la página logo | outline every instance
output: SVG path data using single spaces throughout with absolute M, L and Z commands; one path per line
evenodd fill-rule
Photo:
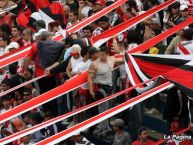
M 191 136 L 189 135 L 164 135 L 164 140 L 167 140 L 167 145 L 193 145 L 193 141 Z

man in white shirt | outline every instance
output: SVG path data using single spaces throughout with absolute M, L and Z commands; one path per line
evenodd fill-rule
M 189 54 L 193 54 L 193 30 L 191 29 L 187 29 L 185 30 L 184 31 L 183 38 L 184 40 L 180 43 L 179 43 L 177 48 L 176 53 L 181 54 L 187 54 L 185 55 Z

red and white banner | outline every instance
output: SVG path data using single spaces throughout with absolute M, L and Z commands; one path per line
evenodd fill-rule
M 170 5 L 176 1 L 174 0 L 170 0 L 166 2 L 151 9 L 142 14 L 139 15 L 114 27 L 111 29 L 105 31 L 105 32 L 91 38 L 91 43 L 92 41 L 93 46 L 98 48 L 99 47 L 110 39 L 116 34 L 118 35 L 119 34 L 131 28 L 137 24 L 138 24 L 154 14 L 160 11 L 161 10 L 162 10 Z
M 173 86 L 174 85 L 168 82 L 167 82 L 151 90 L 144 93 L 121 104 L 106 111 L 89 119 L 74 126 L 59 133 L 44 140 L 38 143 L 35 144 L 38 145 L 51 145 L 56 144 L 66 139 L 67 139 L 75 134 L 79 133 L 84 130 L 97 124 L 100 122 L 105 120 L 127 109 L 149 98 L 160 92 L 164 91 L 164 90 Z
M 87 110 L 95 106 L 110 100 L 130 91 L 138 87 L 156 79 L 158 77 L 156 77 L 137 85 L 124 90 L 107 97 L 106 97 L 102 99 L 92 103 L 85 106 L 72 111 L 65 114 L 49 120 L 37 125 L 26 129 L 20 132 L 18 132 L 14 134 L 9 136 L 2 139 L 0 139 L 0 143 L 5 144 L 6 144 L 13 141 L 18 139 L 22 137 L 32 133 L 36 131 L 40 130 L 53 124 L 61 121 L 68 118 L 73 116 L 77 114 Z

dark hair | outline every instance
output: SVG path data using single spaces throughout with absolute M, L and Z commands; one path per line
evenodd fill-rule
M 91 26 L 87 26 L 83 28 L 83 32 L 85 30 L 90 30 L 92 33 L 92 27 Z
M 30 94 L 32 94 L 32 89 L 28 88 L 25 88 L 23 91 L 23 93 L 26 92 Z
M 98 53 L 98 50 L 94 47 L 90 47 L 88 51 L 89 57 L 90 57 L 96 53 Z
M 106 4 L 107 7 L 113 4 L 115 2 L 111 1 L 107 1 Z
M 35 121 L 37 122 L 35 123 L 39 123 L 38 124 L 42 122 L 43 120 L 43 119 L 40 113 L 38 112 L 32 112 L 34 113 L 30 113 L 29 118 L 30 118 Z
M 156 36 L 162 33 L 163 32 L 159 29 L 153 29 L 153 30 L 155 34 L 155 36 Z
M 9 25 L 5 24 L 4 24 L 0 26 L 0 30 L 3 32 L 4 32 L 9 35 L 11 35 L 11 29 Z
M 88 54 L 88 51 L 90 47 L 85 45 L 83 45 L 81 51 L 81 56 L 83 57 Z
M 133 8 L 137 11 L 138 11 L 138 7 L 136 1 L 134 0 L 130 0 L 125 3 L 130 7 L 128 8 Z
M 99 21 L 97 22 L 108 22 L 109 20 L 107 16 L 103 16 L 97 20 Z
M 2 97 L 1 96 L 1 101 L 8 100 L 12 99 L 9 97 L 11 96 L 5 95 Z
M 96 4 L 96 0 L 86 0 L 89 2 L 94 4 L 95 2 Z
M 180 4 L 181 6 L 180 2 L 177 1 L 175 2 L 171 5 L 169 6 L 172 8 L 176 7 L 179 8 L 180 8 Z
M 7 34 L 3 34 L 1 37 L 2 40 L 7 42 L 8 45 L 10 42 L 10 36 Z
M 10 64 L 9 67 L 9 71 L 11 75 L 13 75 L 17 74 L 17 67 L 18 67 L 17 63 L 12 63 L 14 64 Z
M 12 84 L 10 79 L 4 79 L 1 83 L 1 84 L 5 84 L 9 86 L 13 85 Z
M 73 16 L 78 16 L 78 12 L 76 11 L 72 11 L 72 10 L 68 13 L 73 13 L 75 15 Z
M 103 46 L 103 47 L 100 48 L 100 52 L 103 52 L 108 54 L 109 52 L 109 51 L 108 47 Z
M 45 117 L 51 117 L 51 118 L 56 116 L 52 113 L 53 112 L 47 111 L 45 113 Z
M 22 30 L 22 28 L 18 25 L 16 25 L 11 28 L 13 29 L 14 28 L 18 30 L 20 33 Z
M 138 32 L 134 30 L 129 30 L 127 36 L 127 41 L 130 45 L 130 43 L 135 43 L 139 44 L 139 40 L 140 42 L 139 37 L 139 32 Z
M 140 135 L 143 133 L 141 132 L 148 130 L 144 127 L 142 127 L 138 129 L 137 134 Z
M 191 29 L 188 29 L 184 30 L 183 38 L 188 41 L 189 41 L 193 39 L 193 30 Z

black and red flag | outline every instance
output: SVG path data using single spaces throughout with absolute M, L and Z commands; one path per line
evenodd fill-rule
M 135 85 L 141 82 L 155 77 L 162 78 L 163 78 L 171 82 L 172 82 L 184 91 L 188 96 L 193 97 L 193 55 L 157 55 L 137 54 L 133 54 L 131 55 L 125 54 L 125 65 L 127 74 L 131 84 Z M 142 87 L 135 89 L 140 93 L 141 93 L 148 88 L 151 89 L 154 85 L 158 85 L 160 83 L 155 81 L 149 83 Z

